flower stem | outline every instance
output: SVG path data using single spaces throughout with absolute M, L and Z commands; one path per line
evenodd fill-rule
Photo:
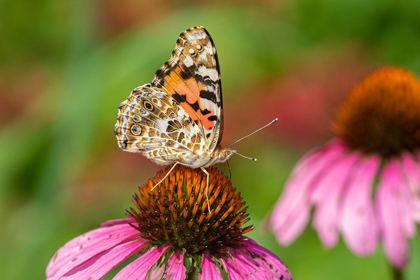
M 402 280 L 404 279 L 404 275 L 403 270 L 398 269 L 394 267 L 392 267 L 393 279 L 394 280 Z
M 194 267 L 192 271 L 189 272 L 186 279 L 189 280 L 196 280 L 198 277 L 198 271 L 196 267 Z

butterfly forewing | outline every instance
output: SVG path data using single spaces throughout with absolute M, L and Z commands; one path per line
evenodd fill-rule
M 177 41 L 176 46 L 169 61 L 168 61 L 158 70 L 152 83 L 153 86 L 159 87 L 165 89 L 173 98 L 177 100 L 182 107 L 199 126 L 206 143 L 208 152 L 212 152 L 221 141 L 223 127 L 222 96 L 221 88 L 220 71 L 216 49 L 210 36 L 204 27 L 194 27 L 182 33 Z

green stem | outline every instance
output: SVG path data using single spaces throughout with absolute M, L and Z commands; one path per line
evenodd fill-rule
M 187 280 L 196 280 L 198 277 L 198 271 L 196 267 L 194 267 L 192 271 L 187 275 Z
M 394 267 L 392 267 L 393 278 L 391 279 L 396 280 L 402 280 L 404 279 L 404 275 L 403 270 L 398 269 Z

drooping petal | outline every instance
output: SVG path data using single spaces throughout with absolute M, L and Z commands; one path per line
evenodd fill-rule
M 255 241 L 249 238 L 244 238 L 243 244 L 252 255 L 254 261 L 258 263 L 260 267 L 264 267 L 268 271 L 277 279 L 292 280 L 293 278 L 290 272 L 287 267 L 278 257 Z
M 230 279 L 282 279 L 287 280 L 292 279 L 292 277 L 286 266 L 273 254 L 254 241 L 244 238 L 243 247 L 233 248 L 228 248 L 228 255 L 220 257 L 219 259 L 227 273 Z
M 277 202 L 270 216 L 270 222 L 274 233 L 279 243 L 285 245 L 290 244 L 302 231 L 309 220 L 310 210 L 310 194 L 316 186 L 317 180 L 324 175 L 330 165 L 332 165 L 342 154 L 344 147 L 340 141 L 332 141 L 321 149 L 311 152 L 300 161 L 294 169 L 290 178 L 286 184 L 284 193 Z
M 122 269 L 113 279 L 116 280 L 131 280 L 144 279 L 151 268 L 157 261 L 169 248 L 163 246 L 159 246 L 153 248 L 147 252 L 142 255 L 131 263 Z
M 339 212 L 338 211 L 340 204 L 340 197 L 351 172 L 352 169 L 361 156 L 361 155 L 355 153 L 351 154 L 343 154 L 342 158 L 329 168 L 329 172 L 319 180 L 317 188 L 312 194 L 311 198 L 316 204 L 316 208 L 314 213 L 313 224 L 314 228 L 316 229 L 321 240 L 325 247 L 330 248 L 335 246 L 338 240 L 338 232 L 337 228 Z
M 129 225 L 124 223 L 113 226 L 103 227 L 93 230 L 71 240 L 58 250 L 48 264 L 46 272 L 47 278 L 50 278 L 56 275 L 60 270 L 62 275 L 63 274 L 81 263 L 79 257 L 82 256 L 84 261 L 93 256 L 109 249 L 127 240 L 137 237 L 139 233 Z
M 283 225 L 277 225 L 276 229 L 273 229 L 274 234 L 279 244 L 286 246 L 292 243 L 301 233 L 304 229 L 308 222 L 310 218 L 310 213 L 311 205 L 305 203 L 299 208 L 300 212 L 296 210 L 289 214 L 289 219 L 284 221 Z M 281 213 L 279 210 L 275 213 L 278 215 L 277 213 Z
M 147 274 L 145 278 L 145 280 L 159 280 L 163 279 L 163 278 L 165 274 L 166 268 L 165 264 L 162 264 L 154 269 L 150 269 Z
M 358 164 L 354 169 L 345 191 L 340 216 L 340 228 L 343 234 L 345 240 L 348 247 L 357 254 L 363 256 L 371 254 L 375 251 L 379 235 L 379 231 L 376 219 L 373 202 L 371 197 L 372 193 L 373 184 L 380 165 L 380 158 L 373 156 Z
M 400 269 L 404 267 L 407 263 L 409 247 L 406 234 L 403 223 L 400 218 L 406 213 L 402 213 L 401 204 L 411 202 L 403 200 L 406 197 L 403 193 L 406 188 L 402 175 L 395 160 L 391 160 L 384 169 L 381 175 L 376 197 L 376 201 L 377 211 L 381 228 L 385 254 L 386 254 L 393 266 Z
M 61 276 L 55 277 L 53 279 L 67 280 L 76 279 L 89 279 L 93 280 L 100 279 L 106 274 L 125 260 L 140 250 L 149 243 L 143 239 L 139 240 L 135 240 L 124 243 L 102 252 L 92 257 Z
M 413 218 L 418 222 L 420 222 L 420 161 L 420 157 L 417 161 L 411 153 L 406 153 L 402 155 L 402 167 L 405 177 L 413 198 Z
M 66 272 L 70 271 L 87 261 L 100 255 L 111 249 L 115 246 L 126 242 L 129 240 L 131 240 L 139 234 L 131 232 L 124 232 L 122 233 L 116 233 L 110 236 L 109 240 L 105 240 L 100 243 L 96 243 L 95 246 L 89 246 L 84 248 L 79 251 L 77 255 L 73 256 L 73 259 L 63 266 L 57 273 L 57 275 L 66 274 Z M 141 247 L 145 247 L 149 242 L 141 238 L 136 240 L 137 244 Z
M 407 182 L 405 174 L 406 173 L 404 169 L 400 160 L 396 160 L 399 169 L 400 179 L 400 185 L 398 186 L 398 190 L 399 194 L 397 198 L 397 202 L 399 206 L 400 212 L 401 218 L 400 216 L 401 225 L 405 235 L 408 237 L 413 237 L 416 233 L 415 207 L 416 202 L 416 198 L 413 194 L 408 183 Z
M 245 275 L 242 275 L 238 268 L 237 264 L 236 263 L 231 257 L 232 256 L 227 256 L 225 257 L 220 257 L 219 260 L 221 263 L 228 276 L 228 279 L 231 280 L 243 280 Z
M 210 253 L 206 252 L 205 252 L 202 257 L 201 270 L 198 275 L 198 280 L 208 280 L 206 279 L 222 280 L 223 278 L 221 275 L 220 271 L 216 265 L 215 266 L 213 258 Z
M 172 254 L 167 263 L 166 275 L 166 279 L 177 280 L 181 280 L 186 279 L 186 269 L 183 263 L 184 257 L 184 253 L 180 249 Z
M 126 218 L 124 219 L 119 219 L 109 220 L 103 223 L 102 223 L 100 227 L 107 227 L 119 225 L 124 224 L 128 224 L 133 222 L 134 221 L 130 218 Z

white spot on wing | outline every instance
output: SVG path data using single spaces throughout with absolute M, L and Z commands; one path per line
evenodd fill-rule
M 216 81 L 218 81 L 219 77 L 218 72 L 217 73 L 216 69 L 211 68 L 207 68 L 207 67 L 203 65 L 198 68 L 198 72 L 203 76 L 209 76 L 211 80 Z
M 206 52 L 212 56 L 216 53 L 213 47 L 209 42 L 208 44 L 204 46 L 205 52 Z
M 205 33 L 200 31 L 195 31 L 197 32 L 192 32 L 191 34 L 193 38 L 198 39 L 205 39 L 207 37 Z
M 191 57 L 190 56 L 186 56 L 183 62 L 184 62 L 184 63 L 187 67 L 191 67 L 194 63 Z

